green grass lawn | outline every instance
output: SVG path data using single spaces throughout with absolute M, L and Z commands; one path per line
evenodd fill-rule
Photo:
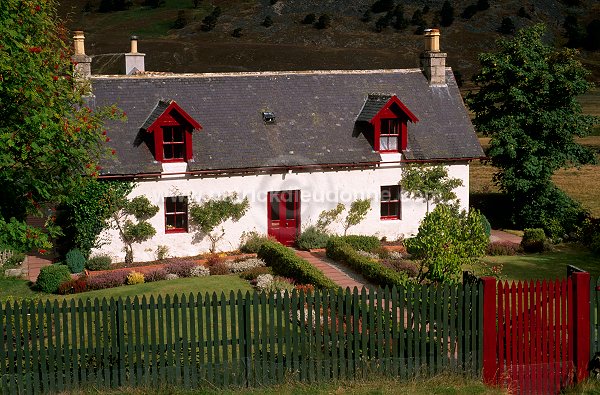
M 503 256 L 485 257 L 484 262 L 489 265 L 502 265 L 501 279 L 510 280 L 520 280 L 551 279 L 562 278 L 566 277 L 566 269 L 567 265 L 573 265 L 589 272 L 594 277 L 600 276 L 600 257 L 594 255 L 584 247 L 574 244 L 562 244 L 555 247 L 555 251 L 533 254 L 526 254 L 511 256 Z M 466 268 L 472 270 L 478 275 L 484 274 L 481 266 Z
M 236 292 L 240 290 L 244 293 L 252 290 L 250 284 L 236 275 L 223 275 L 217 276 L 186 278 L 125 286 L 64 296 L 43 294 L 31 290 L 27 281 L 4 278 L 0 278 L 0 301 L 5 301 L 9 299 L 36 298 L 43 300 L 63 300 L 97 298 L 140 297 L 144 296 L 173 295 L 207 293 L 211 294 L 215 292 L 219 295 L 222 291 L 227 295 L 232 291 Z

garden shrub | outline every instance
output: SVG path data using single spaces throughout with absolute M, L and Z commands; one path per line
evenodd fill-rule
M 270 241 L 262 245 L 258 253 L 258 257 L 266 262 L 273 270 L 276 274 L 296 279 L 298 283 L 312 284 L 320 288 L 339 288 L 336 284 L 308 262 L 298 256 L 290 249 L 276 242 Z
M 229 269 L 225 263 L 221 262 L 213 265 L 209 267 L 210 276 L 211 275 L 226 275 L 230 273 Z
M 496 241 L 489 243 L 486 249 L 486 255 L 493 256 L 513 256 L 517 254 L 521 249 L 520 245 L 509 241 Z
M 145 279 L 143 274 L 139 272 L 133 271 L 131 271 L 128 275 L 126 281 L 127 285 L 132 285 L 141 284 L 145 282 Z
M 82 273 L 85 267 L 86 259 L 83 254 L 79 249 L 73 249 L 67 253 L 65 258 L 66 264 L 72 273 Z
M 480 214 L 480 219 L 486 235 L 489 238 L 491 234 L 491 225 L 487 218 L 482 214 Z
M 217 264 L 224 263 L 224 258 L 217 254 L 211 254 L 207 259 L 207 264 L 209 267 Z
M 39 275 L 36 282 L 36 287 L 40 290 L 46 293 L 53 293 L 57 292 L 60 285 L 65 282 L 71 280 L 71 273 L 69 269 L 66 265 L 58 264 L 51 265 L 41 268 Z
M 523 237 L 521 242 L 521 246 L 525 252 L 531 253 L 542 252 L 548 248 L 547 243 L 547 239 L 544 230 L 541 228 L 525 228 L 524 231 Z
M 85 269 L 92 271 L 98 271 L 109 270 L 111 266 L 112 262 L 112 258 L 107 255 L 100 255 L 89 258 L 85 265 Z
M 7 258 L 5 259 L 4 263 L 0 264 L 2 266 L 9 267 L 13 267 L 22 265 L 26 256 L 24 253 L 10 251 Z
M 255 268 L 255 267 L 266 266 L 266 263 L 262 260 L 258 258 L 249 258 L 244 260 L 238 261 L 229 261 L 225 262 L 225 264 L 231 273 L 237 273 L 246 271 Z
M 327 256 L 332 259 L 346 264 L 364 276 L 368 280 L 373 283 L 381 286 L 398 287 L 406 285 L 408 281 L 408 277 L 405 273 L 401 273 L 384 266 L 370 258 L 361 255 L 348 243 L 341 237 L 331 237 L 327 245 Z
M 272 272 L 271 268 L 267 267 L 256 267 L 251 269 L 250 269 L 240 273 L 239 276 L 242 278 L 246 280 L 255 280 L 259 275 L 264 274 L 272 274 Z
M 375 236 L 355 235 L 348 235 L 346 236 L 341 236 L 341 240 L 348 244 L 355 250 L 359 250 L 369 252 L 373 252 L 378 249 L 381 245 L 381 241 Z
M 190 277 L 200 277 L 209 276 L 210 272 L 208 268 L 204 266 L 200 265 L 196 265 L 191 271 L 190 275 L 192 276 Z
M 240 244 L 239 248 L 241 252 L 246 253 L 257 253 L 263 243 L 271 239 L 269 236 L 259 233 L 255 231 L 251 231 L 249 232 L 244 232 L 241 237 Z
M 330 236 L 326 233 L 318 229 L 314 226 L 308 226 L 301 234 L 297 236 L 296 241 L 295 241 L 298 248 L 302 250 L 308 250 L 312 249 L 325 248 L 325 247 Z
M 314 286 L 310 284 L 300 284 L 295 286 L 296 291 L 298 291 L 298 293 L 302 292 L 306 295 L 314 293 Z
M 198 265 L 194 262 L 190 261 L 177 261 L 169 264 L 165 266 L 166 272 L 170 274 L 175 274 L 179 277 L 191 277 L 192 270 Z
M 88 278 L 88 289 L 93 290 L 105 289 L 110 288 L 121 286 L 126 284 L 127 278 L 130 271 L 112 271 L 104 273 Z
M 150 282 L 161 281 L 166 279 L 167 273 L 163 268 L 160 268 L 150 271 L 144 274 L 145 282 Z
M 180 277 L 176 274 L 172 273 L 168 273 L 165 278 L 167 280 L 174 280 L 179 278 Z
M 61 295 L 75 294 L 87 291 L 88 290 L 87 285 L 87 278 L 83 277 L 82 278 L 74 279 L 64 282 L 59 286 L 57 293 Z
M 386 267 L 401 273 L 405 273 L 409 278 L 416 278 L 419 271 L 417 267 L 414 262 L 408 260 L 402 259 L 385 259 L 381 261 L 382 265 Z

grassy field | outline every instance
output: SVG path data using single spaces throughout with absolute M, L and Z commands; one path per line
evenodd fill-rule
M 482 382 L 455 376 L 442 375 L 427 379 L 417 379 L 410 381 L 401 381 L 388 378 L 364 380 L 333 382 L 329 382 L 317 384 L 289 383 L 279 386 L 250 389 L 223 390 L 212 388 L 208 388 L 193 390 L 186 390 L 179 388 L 170 388 L 162 389 L 148 388 L 134 389 L 102 390 L 91 388 L 81 391 L 64 392 L 64 394 L 75 395 L 100 394 L 111 395 L 121 394 L 126 395 L 140 395 L 144 394 L 165 395 L 235 394 L 246 395 L 256 395 L 260 394 L 269 395 L 286 394 L 305 395 L 353 394 L 357 395 L 368 394 L 404 394 L 409 395 L 432 394 L 483 394 L 487 395 L 498 394 L 509 394 L 503 389 L 486 387 Z
M 36 298 L 43 300 L 56 300 L 61 301 L 65 300 L 78 299 L 110 298 L 144 296 L 173 295 L 205 293 L 218 293 L 224 292 L 228 295 L 230 291 L 236 292 L 240 290 L 244 293 L 253 289 L 249 283 L 236 275 L 228 275 L 224 276 L 215 276 L 188 278 L 140 284 L 87 292 L 79 294 L 62 296 L 39 293 L 31 290 L 26 280 L 18 280 L 6 278 L 0 278 L 0 301 L 5 301 L 9 299 Z

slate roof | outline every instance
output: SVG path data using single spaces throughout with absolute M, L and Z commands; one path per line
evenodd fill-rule
M 169 106 L 172 100 L 159 100 L 155 107 L 141 126 L 141 129 L 147 130 L 164 112 Z
M 357 121 L 368 122 L 374 117 L 389 100 L 393 95 L 387 94 L 369 94 L 361 111 L 358 117 L 357 116 Z
M 419 69 L 398 70 L 281 72 L 213 74 L 191 74 L 120 76 L 92 76 L 92 86 L 95 97 L 92 104 L 99 106 L 115 104 L 127 113 L 127 121 L 107 123 L 112 146 L 117 152 L 116 158 L 104 164 L 103 173 L 125 175 L 161 172 L 161 164 L 155 161 L 145 141 L 149 137 L 141 128 L 161 113 L 167 100 L 173 100 L 204 128 L 193 133 L 193 160 L 188 165 L 189 170 L 217 170 L 282 166 L 353 164 L 380 161 L 380 157 L 363 135 L 353 136 L 356 122 L 367 116 L 366 109 L 376 108 L 376 100 L 367 100 L 370 92 L 385 92 L 396 95 L 419 119 L 418 123 L 408 125 L 408 145 L 405 154 L 407 159 L 424 160 L 474 158 L 484 156 L 475 134 L 451 71 L 447 69 L 447 87 L 431 87 Z M 276 118 L 275 124 L 264 124 L 261 114 L 272 110 Z

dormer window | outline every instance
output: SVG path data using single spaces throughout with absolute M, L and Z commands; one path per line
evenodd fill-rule
M 160 100 L 142 126 L 143 130 L 154 135 L 153 153 L 156 160 L 160 162 L 185 162 L 189 161 L 193 158 L 192 143 L 192 131 L 201 129 L 201 125 L 190 116 L 174 101 L 164 101 Z
M 384 153 L 402 152 L 407 148 L 408 138 L 408 129 L 407 125 L 408 121 L 415 123 L 419 121 L 416 117 L 395 95 L 371 94 L 367 99 L 360 114 L 357 119 L 357 122 L 368 122 L 370 125 L 370 136 L 367 136 L 376 151 Z

